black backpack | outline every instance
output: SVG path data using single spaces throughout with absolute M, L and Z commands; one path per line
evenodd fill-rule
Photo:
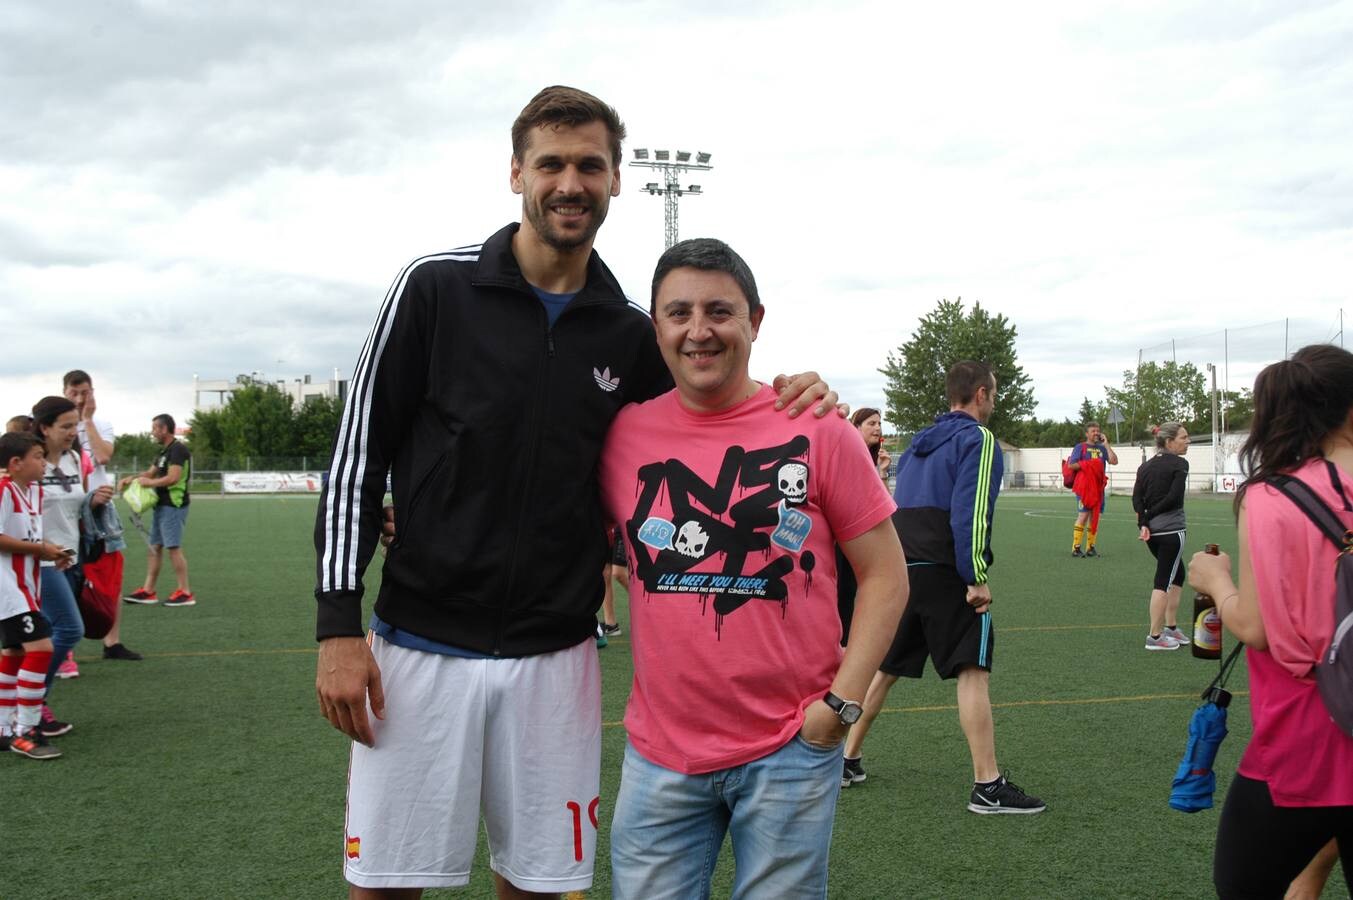
M 1305 483 L 1291 476 L 1279 475 L 1267 481 L 1294 502 L 1333 543 L 1339 551 L 1335 574 L 1336 589 L 1334 631 L 1329 648 L 1315 666 L 1315 678 L 1323 701 L 1333 721 L 1345 735 L 1353 736 L 1353 530 L 1348 529 L 1330 507 Z M 1342 500 L 1344 511 L 1353 512 L 1353 507 L 1344 493 L 1336 466 L 1326 460 L 1332 483 Z

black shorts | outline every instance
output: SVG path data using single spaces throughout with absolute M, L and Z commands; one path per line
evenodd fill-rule
M 967 586 L 952 566 L 912 563 L 908 565 L 910 595 L 893 642 L 879 669 L 889 675 L 913 678 L 922 677 L 926 657 L 930 656 L 941 679 L 955 678 L 962 667 L 971 665 L 991 672 L 994 638 L 990 610 L 978 615 L 967 602 Z
M 612 533 L 612 551 L 611 564 L 622 567 L 627 567 L 628 564 L 624 540 L 623 531 L 617 527 Z
M 37 641 L 51 636 L 52 632 L 50 623 L 40 611 L 22 613 L 0 621 L 0 648 L 8 649 L 21 647 L 23 644 Z
M 1185 567 L 1183 561 L 1185 542 L 1185 532 L 1158 535 L 1152 534 L 1147 544 L 1157 563 L 1153 586 L 1153 590 L 1168 591 L 1171 585 L 1182 586 L 1185 579 Z

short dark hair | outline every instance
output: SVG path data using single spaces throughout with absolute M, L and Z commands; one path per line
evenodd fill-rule
M 599 121 L 605 125 L 609 134 L 613 164 L 618 168 L 621 163 L 621 145 L 626 136 L 625 126 L 614 109 L 593 95 L 581 90 L 567 86 L 555 85 L 543 89 L 523 108 L 514 122 L 511 130 L 513 157 L 519 161 L 524 161 L 531 130 L 537 127 L 547 125 L 577 127 Z
M 31 432 L 33 428 L 33 419 L 31 415 L 23 414 L 11 417 L 7 422 L 5 430 L 8 433 L 16 433 Z
M 9 432 L 0 435 L 0 468 L 8 469 L 10 463 L 13 459 L 26 457 L 33 446 L 42 446 L 42 442 L 37 435 L 31 432 Z
M 1240 467 L 1248 476 L 1237 492 L 1236 510 L 1249 486 L 1298 467 L 1308 460 L 1320 456 L 1324 440 L 1346 422 L 1353 405 L 1353 354 L 1330 343 L 1302 347 L 1290 359 L 1269 365 L 1256 376 L 1253 393 L 1254 411 L 1250 432 L 1239 453 Z
M 1099 422 L 1094 421 L 1090 421 L 1083 424 L 1083 430 L 1087 431 L 1092 428 L 1100 428 Z
M 880 411 L 876 408 L 862 407 L 853 413 L 850 420 L 853 426 L 857 428 L 865 421 L 873 415 L 881 415 Z
M 947 399 L 952 406 L 964 406 L 971 402 L 980 388 L 984 387 L 994 389 L 994 374 L 990 365 L 980 361 L 964 360 L 953 365 L 947 373 L 945 386 Z
M 159 414 L 153 417 L 152 422 L 159 424 L 166 428 L 172 435 L 175 431 L 176 425 L 174 418 L 168 414 Z
M 75 404 L 65 397 L 49 396 L 40 400 L 32 407 L 33 431 L 41 440 L 46 441 L 45 430 L 53 424 L 61 416 L 76 409 Z
M 78 369 L 73 369 L 64 375 L 62 381 L 64 390 L 74 385 L 92 384 L 92 378 L 86 371 Z
M 724 272 L 734 279 L 748 303 L 749 312 L 755 311 L 761 304 L 754 277 L 747 263 L 727 243 L 711 238 L 696 238 L 679 242 L 666 250 L 659 259 L 654 272 L 651 291 L 650 313 L 656 316 L 656 300 L 661 283 L 673 270 L 680 268 L 694 268 L 699 270 Z

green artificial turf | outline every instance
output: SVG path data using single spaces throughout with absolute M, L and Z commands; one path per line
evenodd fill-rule
M 318 714 L 314 693 L 312 498 L 203 497 L 193 504 L 185 542 L 197 607 L 124 606 L 123 639 L 147 658 L 140 663 L 104 662 L 94 641 L 77 648 L 83 677 L 56 684 L 51 705 L 77 728 L 58 741 L 66 756 L 53 762 L 0 758 L 0 800 L 5 812 L 0 896 L 20 898 L 336 897 L 345 895 L 341 853 L 347 744 Z M 830 896 L 842 898 L 959 897 L 1212 897 L 1210 870 L 1218 810 L 1184 816 L 1165 805 L 1196 698 L 1217 667 L 1182 652 L 1148 653 L 1142 648 L 1153 561 L 1139 541 L 1127 498 L 1113 497 L 1102 525 L 1097 560 L 1069 557 L 1073 508 L 1068 498 L 1011 493 L 998 502 L 992 582 L 996 640 L 992 685 L 998 757 L 1014 781 L 1049 803 L 1044 815 L 979 817 L 965 811 L 972 770 L 957 720 L 953 685 L 933 676 L 897 684 L 865 747 L 868 781 L 841 792 L 833 844 Z M 620 720 L 631 674 L 627 636 L 603 648 L 604 722 L 602 805 L 595 897 L 609 897 L 608 829 L 624 741 Z M 1236 531 L 1225 499 L 1189 498 L 1189 551 L 1211 540 L 1233 550 Z M 1249 732 L 1243 664 L 1231 684 L 1239 694 L 1217 765 L 1221 800 Z M 428 892 L 428 896 L 492 896 L 484 841 L 469 890 Z M 134 588 L 144 573 L 144 549 L 133 534 L 124 586 Z M 732 877 L 727 845 L 716 877 L 715 896 L 727 896 Z M 1337 871 L 1326 896 L 1347 896 Z M 618 617 L 628 633 L 628 604 L 621 598 Z M 174 588 L 166 565 L 159 595 Z

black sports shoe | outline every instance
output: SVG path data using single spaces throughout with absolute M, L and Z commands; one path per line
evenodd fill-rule
M 142 655 L 130 649 L 120 642 L 103 648 L 103 658 L 109 660 L 119 660 L 138 661 L 143 659 Z
M 607 624 L 603 622 L 600 626 L 601 630 L 601 633 L 608 637 L 618 636 L 623 632 L 619 623 Z
M 49 707 L 44 703 L 41 708 L 41 718 L 36 730 L 42 737 L 47 738 L 57 737 L 69 733 L 73 728 L 73 724 L 56 719 Z
M 1098 555 L 1097 551 L 1094 547 L 1090 547 L 1085 553 L 1085 557 L 1097 557 Z
M 1075 557 L 1081 557 L 1085 555 L 1079 546 L 1074 546 L 1071 556 Z
M 1038 798 L 1029 795 L 1002 775 L 995 783 L 989 786 L 974 785 L 967 808 L 972 812 L 979 814 L 1033 814 L 1040 813 L 1046 809 L 1046 804 Z
M 862 759 L 858 757 L 853 759 L 849 758 L 844 759 L 843 771 L 841 783 L 842 788 L 846 788 L 855 783 L 863 782 L 868 778 L 862 767 Z

